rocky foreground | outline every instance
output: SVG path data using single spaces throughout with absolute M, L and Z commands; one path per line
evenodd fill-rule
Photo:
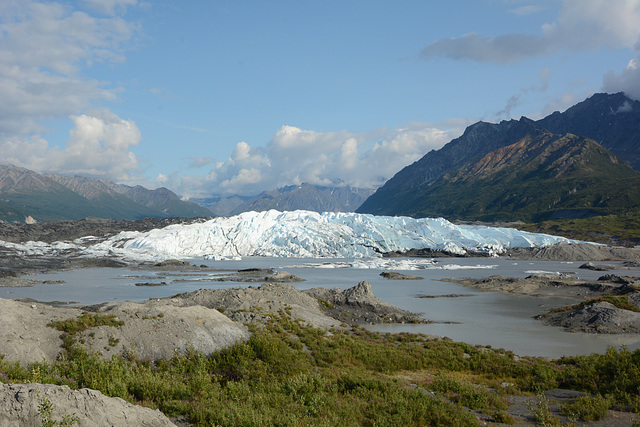
M 250 333 L 247 324 L 261 324 L 282 315 L 319 328 L 340 328 L 360 322 L 421 322 L 419 315 L 402 310 L 375 298 L 368 282 L 362 282 L 348 290 L 319 288 L 301 291 L 288 284 L 269 283 L 244 289 L 206 289 L 142 303 L 120 302 L 73 308 L 55 307 L 47 304 L 0 299 L 3 326 L 0 330 L 0 352 L 6 361 L 14 361 L 24 365 L 45 361 L 52 362 L 63 355 L 66 333 L 55 328 L 64 321 L 81 319 L 94 316 L 109 320 L 108 324 L 88 328 L 74 335 L 75 344 L 108 358 L 115 355 L 142 360 L 170 359 L 173 355 L 196 351 L 206 355 L 249 339 Z M 37 410 L 45 399 L 60 412 L 52 415 L 58 419 L 73 412 L 78 426 L 107 425 L 174 425 L 159 412 L 132 405 L 120 399 L 107 397 L 98 392 L 86 389 L 74 391 L 67 387 L 35 384 L 19 385 L 5 385 L 0 383 L 0 425 L 7 426 L 39 425 Z
M 0 352 L 6 360 L 27 364 L 44 361 L 55 361 L 63 352 L 64 336 L 53 326 L 54 322 L 78 319 L 82 316 L 97 315 L 110 318 L 119 324 L 92 327 L 79 333 L 75 340 L 90 351 L 99 353 L 106 357 L 117 355 L 147 360 L 168 359 L 176 353 L 184 353 L 191 350 L 209 354 L 249 338 L 250 334 L 246 324 L 266 322 L 278 316 L 285 316 L 302 321 L 310 326 L 328 329 L 361 323 L 424 322 L 420 315 L 403 310 L 379 300 L 373 293 L 369 283 L 362 282 L 348 290 L 317 288 L 301 291 L 290 285 L 275 283 L 241 289 L 203 289 L 162 299 L 155 299 L 141 303 L 125 301 L 73 308 L 52 306 L 48 304 L 0 299 L 3 326 L 0 330 Z

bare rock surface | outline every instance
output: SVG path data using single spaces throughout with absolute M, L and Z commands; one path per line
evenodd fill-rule
M 239 289 L 203 289 L 192 292 L 180 294 L 168 299 L 173 304 L 183 307 L 195 305 L 218 309 L 230 318 L 239 322 L 262 322 L 269 319 L 272 314 L 285 313 L 294 318 L 299 319 L 314 327 L 330 328 L 339 326 L 340 322 L 324 313 L 317 299 L 291 285 L 277 283 Z
M 6 360 L 17 361 L 24 365 L 35 362 L 54 361 L 60 353 L 62 341 L 60 337 L 61 333 L 57 330 L 47 326 L 49 322 L 71 318 L 76 318 L 83 312 L 79 309 L 67 308 L 54 308 L 44 304 L 34 303 L 26 303 L 5 299 L 0 299 L 0 318 L 2 322 L 2 328 L 0 328 L 0 354 L 4 355 Z
M 538 248 L 513 248 L 508 250 L 505 256 L 515 259 L 551 260 L 556 261 L 609 261 L 613 260 L 624 261 L 638 261 L 640 257 L 638 252 L 627 248 L 592 244 L 588 243 L 559 243 L 554 245 Z
M 113 354 L 127 355 L 146 360 L 169 359 L 176 353 L 185 354 L 190 348 L 207 355 L 248 339 L 250 334 L 246 326 L 231 320 L 216 310 L 197 305 L 186 307 L 177 307 L 162 301 L 154 300 L 145 303 L 123 302 L 103 304 L 97 307 L 97 312 L 104 315 L 112 314 L 125 323 L 121 326 L 98 326 L 82 332 L 81 337 L 87 348 L 109 358 Z
M 400 309 L 377 298 L 373 293 L 370 284 L 362 280 L 358 285 L 345 290 L 337 288 L 332 289 L 322 288 L 307 289 L 305 293 L 321 301 L 325 312 L 347 324 L 366 323 L 426 323 L 419 314 Z
M 391 271 L 384 271 L 379 275 L 386 279 L 391 280 L 420 280 L 424 279 L 423 277 L 414 275 L 409 275 L 397 272 Z
M 151 301 L 144 304 L 129 302 L 111 303 L 85 308 L 106 315 L 113 314 L 125 323 L 121 326 L 102 326 L 91 328 L 79 334 L 79 339 L 89 349 L 110 357 L 114 354 L 129 355 L 152 360 L 172 357 L 176 351 L 183 352 L 192 349 L 208 354 L 249 338 L 250 334 L 244 325 L 232 321 L 217 311 L 200 306 L 178 307 L 163 302 Z M 8 361 L 17 361 L 24 365 L 44 361 L 54 361 L 62 351 L 61 331 L 47 325 L 53 321 L 76 319 L 83 313 L 82 309 L 53 307 L 39 303 L 29 303 L 0 299 L 0 317 L 4 326 L 0 329 L 0 352 Z
M 574 332 L 601 333 L 609 334 L 630 333 L 640 333 L 640 313 L 628 310 L 621 309 L 608 302 L 598 302 L 566 311 L 554 312 L 538 316 L 545 324 L 553 326 L 558 326 Z
M 500 275 L 494 275 L 484 278 L 442 279 L 442 281 L 448 281 L 458 283 L 484 291 L 494 291 L 532 295 L 539 295 L 578 296 L 586 294 L 588 292 L 597 292 L 618 287 L 615 284 L 597 283 L 588 282 L 578 279 L 574 276 L 565 274 L 533 274 L 525 278 L 519 278 L 507 277 Z
M 339 327 L 343 322 L 348 324 L 365 323 L 413 323 L 424 322 L 418 314 L 402 310 L 375 297 L 368 282 L 360 282 L 359 284 L 346 290 L 340 289 L 315 288 L 303 291 L 286 284 L 264 284 L 258 287 L 251 287 L 243 289 L 205 289 L 177 295 L 169 299 L 174 304 L 182 306 L 197 304 L 218 309 L 234 320 L 242 322 L 262 322 L 269 319 L 272 314 L 282 313 L 305 322 L 310 326 L 326 328 Z
M 64 417 L 75 417 L 76 425 L 80 427 L 107 426 L 140 426 L 159 427 L 175 425 L 163 414 L 159 411 L 131 404 L 119 398 L 113 398 L 105 396 L 101 392 L 89 389 L 72 390 L 67 386 L 60 386 L 45 384 L 0 384 L 0 425 L 7 427 L 38 427 L 43 425 L 43 417 L 38 414 L 38 407 L 45 401 L 49 402 L 52 408 L 51 413 L 47 418 L 51 422 L 60 423 Z

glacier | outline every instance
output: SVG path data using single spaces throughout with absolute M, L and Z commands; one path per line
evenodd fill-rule
M 91 257 L 112 256 L 135 261 L 150 261 L 177 258 L 235 259 L 252 256 L 316 258 L 376 258 L 387 252 L 420 249 L 440 250 L 464 256 L 468 251 L 497 255 L 512 247 L 540 247 L 572 241 L 562 237 L 525 232 L 514 229 L 471 225 L 456 225 L 442 218 L 421 218 L 378 216 L 363 214 L 330 212 L 320 213 L 300 210 L 283 212 L 271 210 L 262 212 L 247 212 L 231 217 L 219 217 L 204 222 L 169 226 L 145 232 L 126 231 L 104 240 L 89 236 L 70 242 L 57 242 L 50 244 L 39 242 L 28 242 L 20 244 L 0 242 L 2 248 L 28 256 L 62 256 L 73 253 L 77 256 Z
M 330 212 L 320 213 L 300 210 L 284 212 L 272 210 L 261 212 L 246 212 L 236 216 L 215 218 L 204 222 L 185 225 L 174 225 L 145 232 L 124 232 L 102 242 L 89 246 L 83 251 L 87 254 L 102 255 L 118 255 L 126 258 L 141 259 L 195 258 L 224 259 L 253 256 L 317 258 L 354 258 L 377 257 L 386 252 L 428 248 L 463 255 L 470 251 L 482 252 L 491 255 L 497 255 L 512 247 L 539 247 L 571 241 L 561 237 L 519 231 L 515 229 L 468 225 L 456 225 L 442 218 L 427 218 L 417 219 L 406 217 L 377 216 L 365 214 Z

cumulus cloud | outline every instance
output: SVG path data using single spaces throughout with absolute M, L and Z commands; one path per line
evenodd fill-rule
M 282 126 L 274 135 L 266 147 L 253 147 L 245 142 L 239 142 L 231 156 L 226 161 L 218 162 L 205 176 L 185 176 L 173 175 L 170 187 L 187 197 L 200 197 L 213 194 L 230 194 L 253 195 L 262 191 L 293 184 L 310 183 L 316 185 L 348 185 L 359 187 L 374 188 L 381 185 L 401 169 L 420 158 L 432 149 L 438 149 L 453 138 L 460 135 L 469 122 L 465 120 L 449 123 L 445 126 L 426 123 L 411 123 L 405 127 L 391 130 L 381 129 L 368 132 L 318 132 L 291 126 Z
M 83 114 L 96 103 L 116 99 L 118 88 L 110 88 L 108 83 L 84 77 L 81 72 L 96 62 L 120 62 L 124 60 L 124 52 L 139 31 L 137 24 L 125 21 L 115 13 L 127 5 L 134 5 L 135 1 L 119 0 L 102 2 L 110 16 L 101 18 L 59 2 L 42 2 L 31 0 L 6 0 L 0 3 L 0 119 L 0 149 L 3 154 L 2 162 L 10 162 L 41 172 L 75 173 L 117 179 L 128 179 L 138 170 L 138 162 L 130 149 L 140 141 L 140 133 L 135 123 L 120 118 L 106 109 Z M 72 129 L 66 146 L 52 145 L 45 139 L 48 131 L 43 123 L 47 120 L 70 120 Z
M 50 145 L 45 139 L 36 136 L 28 139 L 12 138 L 0 142 L 0 149 L 3 154 L 3 161 L 42 172 L 81 175 L 99 178 L 109 178 L 120 181 L 128 181 L 138 178 L 131 173 L 139 170 L 138 160 L 131 149 L 141 141 L 141 134 L 134 122 L 122 119 L 105 108 L 90 114 L 83 114 L 70 117 L 74 125 L 64 148 Z
M 521 34 L 511 34 L 492 37 L 484 37 L 476 33 L 468 34 L 455 38 L 438 40 L 423 48 L 421 55 L 425 60 L 437 57 L 444 57 L 457 60 L 464 59 L 482 62 L 511 63 L 538 56 L 564 50 L 593 50 L 605 47 L 613 48 L 632 47 L 638 43 L 640 36 L 640 0 L 613 1 L 607 0 L 564 0 L 556 21 L 542 26 L 539 35 Z M 532 9 L 519 9 L 523 13 Z

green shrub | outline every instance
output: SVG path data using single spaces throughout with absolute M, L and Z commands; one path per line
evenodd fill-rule
M 572 402 L 565 403 L 562 408 L 562 415 L 573 417 L 585 421 L 598 421 L 606 417 L 607 412 L 611 405 L 611 399 L 605 398 L 599 395 L 594 396 L 584 396 L 579 398 Z
M 560 387 L 581 390 L 640 408 L 640 351 L 610 349 L 603 355 L 578 356 L 554 361 L 525 357 L 518 358 L 509 352 L 445 340 L 432 340 L 417 334 L 379 334 L 361 329 L 328 331 L 308 327 L 283 315 L 275 315 L 272 322 L 262 329 L 253 328 L 253 335 L 249 340 L 207 356 L 192 350 L 163 361 L 139 360 L 134 356 L 105 359 L 78 346 L 65 353 L 54 363 L 39 363 L 26 367 L 0 359 L 0 382 L 28 382 L 36 380 L 67 385 L 73 388 L 89 387 L 131 402 L 158 409 L 170 416 L 183 416 L 196 426 L 215 425 L 303 425 L 307 426 L 380 425 L 478 425 L 477 419 L 467 409 L 480 410 L 494 418 L 495 422 L 509 423 L 501 383 L 510 382 L 509 394 Z M 558 421 L 550 414 L 547 401 L 541 398 L 533 410 L 539 420 L 549 425 Z M 79 325 L 118 322 L 114 317 L 61 324 L 68 331 L 82 330 Z M 573 415 L 580 410 L 589 418 L 587 408 L 599 408 L 600 401 L 594 398 L 566 408 Z

